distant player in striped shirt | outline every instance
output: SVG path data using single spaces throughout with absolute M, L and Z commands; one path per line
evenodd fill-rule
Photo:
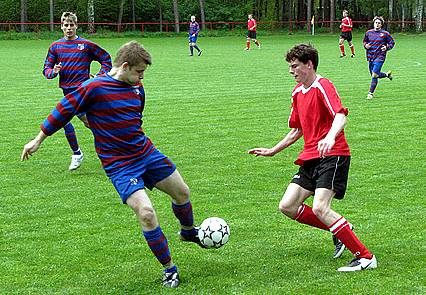
M 391 50 L 394 46 L 395 42 L 390 33 L 382 29 L 384 24 L 384 20 L 382 17 L 376 16 L 373 20 L 374 29 L 368 30 L 365 34 L 363 42 L 366 53 L 367 59 L 369 63 L 369 70 L 372 78 L 369 91 L 366 99 L 373 99 L 374 94 L 376 87 L 378 83 L 378 79 L 385 78 L 392 80 L 392 73 L 390 70 L 386 73 L 380 71 L 386 59 L 387 51 Z
M 44 65 L 43 74 L 48 79 L 52 79 L 59 75 L 59 86 L 65 95 L 74 91 L 85 81 L 90 78 L 90 65 L 92 61 L 96 61 L 100 63 L 101 67 L 97 75 L 101 75 L 108 72 L 112 68 L 110 55 L 103 49 L 96 44 L 90 41 L 76 35 L 77 26 L 77 16 L 71 12 L 64 12 L 61 17 L 61 28 L 64 34 L 64 37 L 54 42 L 50 45 Z M 84 157 L 80 149 L 75 132 L 74 126 L 70 122 L 64 126 L 65 135 L 73 153 L 70 165 L 68 170 L 74 170 L 79 168 Z M 88 128 L 87 120 L 84 113 L 80 113 L 78 116 Z
M 34 140 L 25 145 L 20 160 L 27 160 L 40 146 L 44 140 L 64 126 L 76 115 L 82 112 L 86 112 L 89 125 L 95 139 L 95 147 L 104 169 L 124 203 L 130 206 L 136 214 L 149 247 L 160 263 L 164 266 L 163 283 L 165 287 L 176 288 L 179 284 L 179 278 L 178 271 L 172 260 L 167 240 L 161 228 L 155 211 L 146 190 L 156 188 L 171 196 L 171 207 L 181 226 L 180 235 L 181 240 L 196 243 L 201 246 L 198 236 L 198 229 L 194 227 L 194 220 L 191 202 L 189 197 L 190 191 L 173 162 L 159 151 L 145 134 L 142 128 L 142 114 L 145 104 L 145 91 L 140 81 L 144 76 L 144 72 L 151 63 L 151 56 L 137 41 L 131 41 L 120 48 L 114 61 L 112 70 L 108 73 L 85 82 L 75 91 L 65 96 L 41 125 L 41 130 Z
M 198 52 L 197 56 L 201 56 L 201 55 L 203 51 L 197 46 L 196 41 L 197 43 L 198 34 L 200 30 L 199 24 L 196 22 L 196 18 L 193 14 L 193 16 L 191 16 L 191 20 L 189 26 L 189 34 L 188 41 L 189 39 L 190 56 L 193 56 L 193 49 L 195 48 Z
M 346 190 L 350 161 L 350 150 L 344 134 L 344 127 L 347 121 L 348 110 L 343 107 L 338 93 L 330 80 L 322 77 L 316 73 L 319 59 L 317 50 L 310 45 L 300 44 L 288 51 L 286 59 L 290 67 L 289 71 L 298 83 L 292 93 L 292 107 L 289 119 L 290 132 L 278 143 L 273 148 L 255 148 L 248 152 L 257 156 L 273 156 L 290 146 L 303 136 L 304 140 L 304 146 L 295 163 L 300 166 L 299 171 L 294 175 L 278 207 L 282 213 L 297 222 L 321 229 L 332 233 L 335 246 L 334 258 L 339 258 L 347 247 L 356 257 L 346 266 L 340 267 L 337 271 L 348 272 L 377 268 L 377 259 L 361 242 L 352 230 L 352 226 L 342 215 L 331 209 L 332 199 L 343 199 Z M 313 207 L 308 206 L 304 201 L 313 195 Z
M 341 27 L 341 32 L 339 40 L 339 45 L 341 52 L 341 56 L 339 57 L 344 57 L 346 56 L 345 52 L 344 41 L 346 40 L 348 43 L 351 50 L 351 58 L 355 57 L 354 46 L 352 40 L 352 32 L 353 26 L 351 18 L 349 18 L 347 10 L 343 10 L 343 18 L 341 22 L 340 29 Z

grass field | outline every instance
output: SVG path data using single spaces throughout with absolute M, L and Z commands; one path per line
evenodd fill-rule
M 144 129 L 161 151 L 172 159 L 190 187 L 197 223 L 210 216 L 221 216 L 231 225 L 231 238 L 226 246 L 217 250 L 206 250 L 179 241 L 176 233 L 179 227 L 172 213 L 169 199 L 157 191 L 150 193 L 171 248 L 173 257 L 181 272 L 182 285 L 174 293 L 186 294 L 426 294 L 426 208 L 425 193 L 426 171 L 426 88 L 424 82 L 426 75 L 426 35 L 395 34 L 396 46 L 389 54 L 383 70 L 393 70 L 394 81 L 381 80 L 372 101 L 365 100 L 370 81 L 360 35 L 355 35 L 356 58 L 340 59 L 336 36 L 287 35 L 260 37 L 262 49 L 245 52 L 243 37 L 199 38 L 199 46 L 205 50 L 201 57 L 189 58 L 185 38 L 148 38 L 140 40 L 153 55 L 153 65 L 146 71 L 144 83 L 147 95 L 144 122 Z M 44 40 L 0 41 L 0 106 L 1 110 L 0 155 L 1 200 L 0 205 L 0 294 L 150 294 L 169 293 L 160 284 L 161 267 L 149 251 L 133 214 L 121 201 L 103 171 L 94 150 L 92 134 L 74 119 L 80 144 L 85 154 L 85 161 L 80 169 L 72 173 L 67 172 L 71 154 L 61 131 L 45 141 L 41 149 L 27 162 L 18 161 L 23 145 L 38 133 L 40 124 L 62 95 L 55 80 L 45 80 L 41 73 L 44 60 L 50 41 Z M 260 146 L 272 146 L 288 132 L 287 122 L 290 104 L 290 93 L 295 83 L 282 56 L 293 44 L 311 41 L 320 51 L 319 73 L 334 82 L 349 113 L 346 134 L 352 153 L 349 187 L 344 201 L 334 201 L 334 208 L 356 226 L 356 233 L 378 258 L 379 269 L 347 275 L 335 270 L 353 258 L 348 251 L 340 260 L 332 260 L 333 247 L 330 234 L 301 225 L 284 217 L 278 210 L 278 201 L 297 167 L 293 163 L 302 147 L 302 140 L 273 158 L 255 158 L 245 153 L 248 149 Z M 114 55 L 119 46 L 130 39 L 99 39 L 95 41 Z

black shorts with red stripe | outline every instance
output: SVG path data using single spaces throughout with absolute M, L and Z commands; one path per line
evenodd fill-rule
M 348 175 L 350 164 L 350 156 L 328 156 L 328 157 L 309 160 L 304 162 L 302 166 L 300 167 L 298 173 L 293 178 L 291 182 L 299 185 L 305 189 L 313 192 L 318 188 L 324 188 L 329 189 L 335 192 L 335 199 L 343 199 L 347 187 Z

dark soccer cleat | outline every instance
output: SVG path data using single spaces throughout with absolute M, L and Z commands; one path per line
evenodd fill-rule
M 373 255 L 371 259 L 363 258 L 355 258 L 346 266 L 338 268 L 338 271 L 343 272 L 349 272 L 373 269 L 377 268 L 377 260 L 375 256 Z
M 198 227 L 194 227 L 195 231 L 196 229 L 196 234 L 185 234 L 184 232 L 180 231 L 179 230 L 179 234 L 178 232 L 181 241 L 188 242 L 192 242 L 197 244 L 201 247 L 204 248 L 208 248 L 202 244 L 198 236 L 198 232 L 199 228 Z
M 345 250 L 346 248 L 346 247 L 338 238 L 333 235 L 332 234 L 332 239 L 335 246 L 335 250 L 333 256 L 333 258 L 340 258 Z M 355 229 L 353 228 L 355 227 L 351 224 L 349 224 L 351 230 Z
M 352 53 L 351 58 L 354 58 L 355 56 L 355 54 L 353 54 Z
M 204 50 L 200 50 L 198 53 L 198 56 L 201 56 L 203 51 Z
M 179 274 L 178 274 L 177 270 L 175 271 L 168 272 L 164 271 L 163 274 L 162 283 L 164 287 L 171 288 L 175 288 L 179 286 L 180 282 Z
M 340 58 L 342 58 L 346 56 L 345 54 L 341 55 L 340 54 Z
M 392 81 L 393 77 L 392 75 L 392 71 L 389 71 L 385 74 L 387 74 L 387 78 Z

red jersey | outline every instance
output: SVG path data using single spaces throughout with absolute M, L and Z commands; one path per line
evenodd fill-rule
M 341 23 L 342 27 L 341 25 L 341 31 L 344 32 L 350 32 L 352 31 L 352 20 L 348 17 L 346 17 L 342 19 Z M 343 25 L 350 25 L 351 27 L 345 26 Z
M 348 110 L 342 106 L 341 101 L 336 89 L 330 80 L 317 75 L 316 79 L 310 87 L 306 88 L 300 83 L 295 87 L 292 93 L 292 107 L 289 119 L 289 127 L 301 129 L 304 139 L 304 147 L 294 164 L 302 165 L 304 161 L 312 159 L 321 158 L 317 149 L 319 141 L 325 138 L 331 128 L 335 115 L 338 113 L 348 114 Z M 335 140 L 335 144 L 327 156 L 350 156 L 350 150 L 342 130 L 337 136 Z
M 249 19 L 247 25 L 248 25 L 248 29 L 249 31 L 253 31 L 256 32 L 256 20 L 254 19 Z

